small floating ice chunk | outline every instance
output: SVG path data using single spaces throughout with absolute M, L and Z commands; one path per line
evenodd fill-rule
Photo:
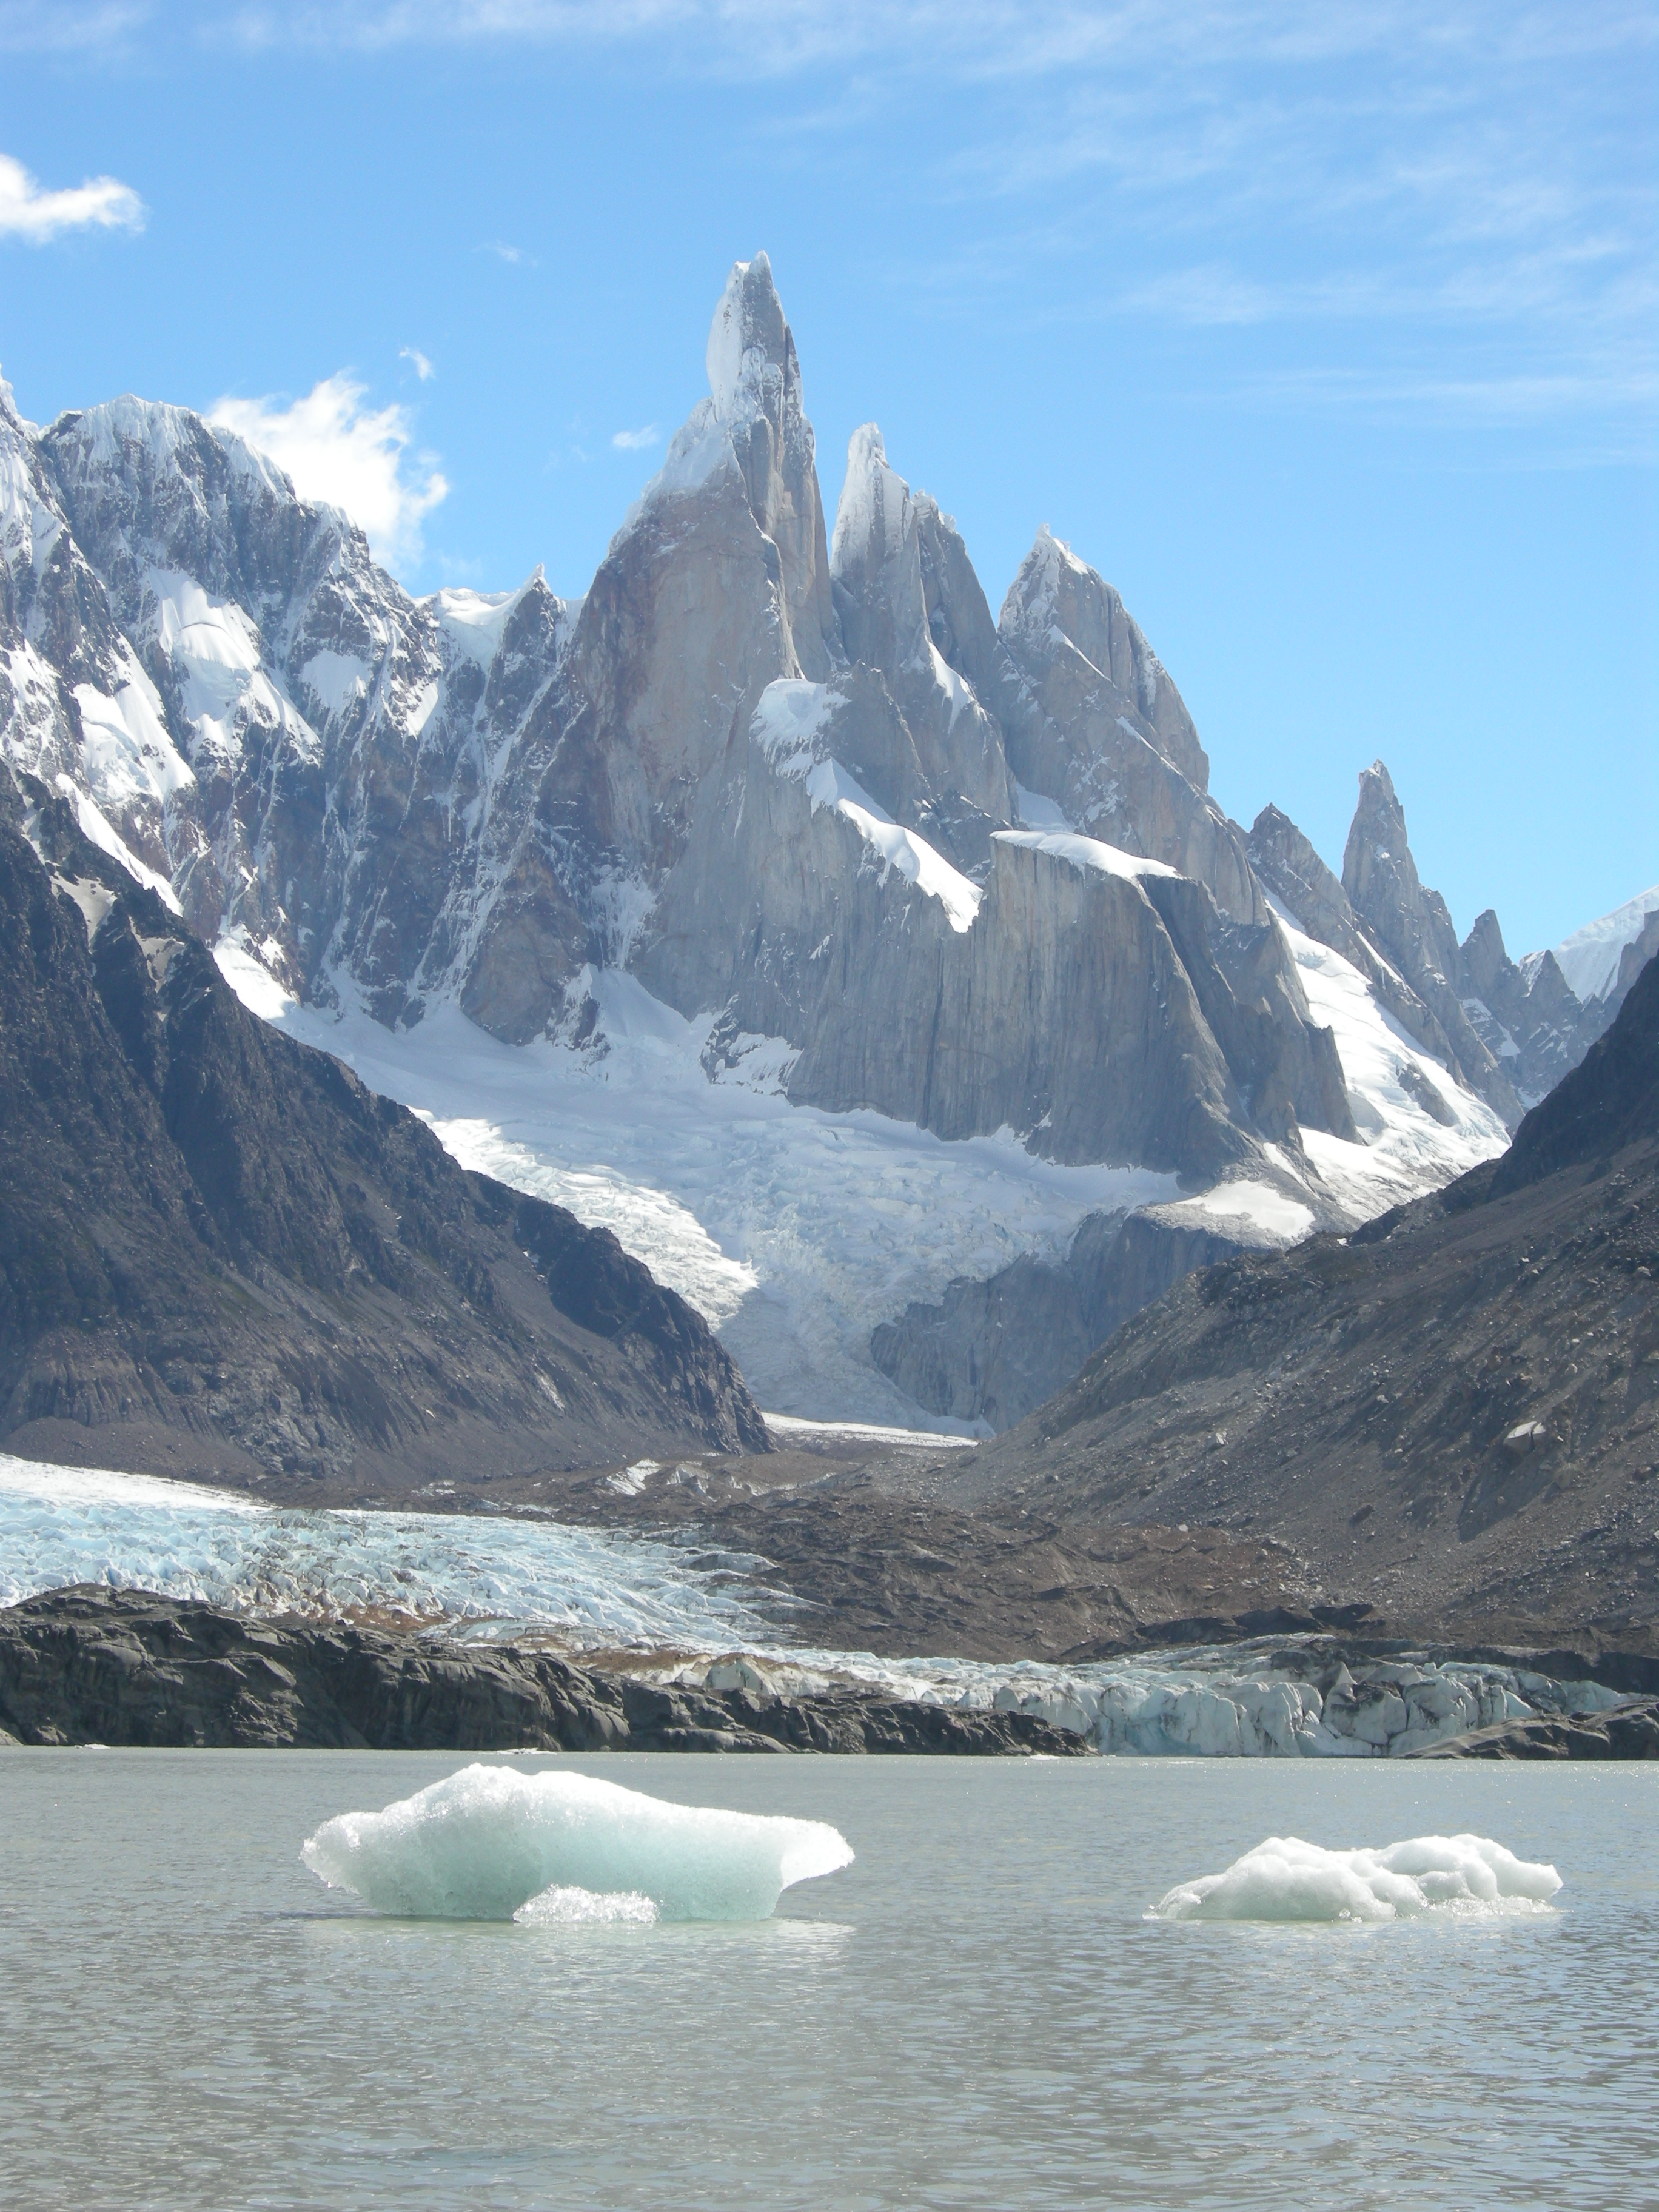
M 1466 1833 L 1450 1837 L 1425 1836 L 1375 1849 L 1329 1850 L 1294 1838 L 1269 1838 L 1218 1873 L 1172 1888 L 1152 1910 L 1152 1917 L 1182 1920 L 1250 1920 L 1376 1923 L 1444 1907 L 1465 1912 L 1522 1912 L 1543 1909 L 1563 1885 L 1553 1866 L 1522 1861 L 1497 1842 Z
M 404 1917 L 483 1919 L 580 1917 L 575 1892 L 597 1898 L 612 1918 L 635 1917 L 641 1901 L 666 1920 L 739 1920 L 769 1917 L 784 1888 L 847 1866 L 854 1854 L 837 1830 L 822 1822 L 678 1805 L 585 1774 L 556 1771 L 531 1774 L 476 1764 L 378 1813 L 349 1812 L 324 1823 L 302 1847 L 301 1858 L 327 1885 L 349 1889 L 378 1911 Z

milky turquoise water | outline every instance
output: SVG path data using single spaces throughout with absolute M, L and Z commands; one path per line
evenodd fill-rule
M 196 2208 L 756 2208 L 756 2212 L 949 2207 L 1419 2207 L 1449 2212 L 1644 2207 L 1659 2197 L 1659 1766 L 1523 1767 L 1264 1762 L 885 1760 L 647 1757 L 559 1760 L 677 1800 L 832 1820 L 859 1853 L 848 1870 L 786 1893 L 777 1918 L 752 1925 L 531 1928 L 374 1919 L 300 1865 L 299 1844 L 325 1817 L 404 1796 L 466 1762 L 454 1755 L 9 1751 L 0 1758 L 0 2196 L 10 2207 L 196 2212 Z M 1547 1914 L 1356 1929 L 1150 1923 L 1143 1913 L 1176 1881 L 1218 1869 L 1270 1832 L 1342 1846 L 1467 1828 L 1557 1865 L 1566 1885 Z

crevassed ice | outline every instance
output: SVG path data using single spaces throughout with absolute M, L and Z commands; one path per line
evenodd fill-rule
M 336 1618 L 354 1611 L 392 1609 L 435 1621 L 501 1621 L 556 1630 L 572 1647 L 708 1647 L 776 1638 L 763 1586 L 703 1571 L 672 1545 L 537 1518 L 312 1510 L 273 1510 L 244 1497 L 165 1480 L 52 1468 L 0 1455 L 0 1605 L 82 1582 L 209 1601 L 238 1610 Z
M 475 1764 L 380 1813 L 344 1813 L 320 1826 L 301 1848 L 302 1861 L 329 1886 L 347 1888 L 378 1911 L 409 1917 L 545 1922 L 579 1917 L 642 1918 L 641 1899 L 665 1920 L 731 1920 L 768 1918 L 784 1889 L 849 1865 L 854 1855 L 840 1832 L 822 1822 L 673 1804 L 589 1775 L 564 1771 L 530 1773 Z M 588 1907 L 573 1891 L 602 1902 Z
M 1470 1914 L 1542 1911 L 1564 1885 L 1553 1865 L 1522 1861 L 1499 1843 L 1465 1832 L 1451 1837 L 1424 1836 L 1376 1849 L 1331 1850 L 1294 1838 L 1269 1837 L 1222 1872 L 1177 1886 L 1164 1895 L 1148 1917 L 1165 1919 L 1380 1923 L 1443 1909 Z
M 393 1609 L 464 1636 L 501 1638 L 526 1629 L 552 1633 L 572 1651 L 629 1649 L 677 1655 L 647 1667 L 653 1679 L 723 1690 L 742 1686 L 793 1697 L 849 1687 L 942 1706 L 1031 1713 L 1082 1735 L 1102 1753 L 1237 1757 L 1396 1757 L 1471 1729 L 1540 1712 L 1594 1712 L 1619 1703 L 1616 1693 L 1593 1681 L 1566 1682 L 1493 1662 L 1400 1655 L 1334 1666 L 1320 1639 L 1292 1637 L 1139 1655 L 1075 1666 L 831 1651 L 784 1641 L 802 1608 L 768 1584 L 766 1560 L 529 1516 L 268 1509 L 241 1495 L 155 1478 L 56 1468 L 0 1455 L 0 1605 L 79 1582 L 206 1600 L 236 1610 L 322 1617 Z M 679 1473 L 639 1461 L 617 1480 L 636 1495 Z

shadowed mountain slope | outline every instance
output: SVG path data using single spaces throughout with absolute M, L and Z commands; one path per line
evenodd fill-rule
M 1306 1560 L 1329 1597 L 1368 1600 L 1392 1619 L 1492 1634 L 1543 1623 L 1596 1626 L 1627 1643 L 1659 1637 L 1659 961 L 1635 981 L 1611 1030 L 1522 1125 L 1507 1156 L 1344 1238 L 1323 1235 L 1279 1256 L 1244 1255 L 1189 1278 L 1107 1340 L 1070 1386 L 972 1462 L 964 1480 L 984 1499 L 1036 1497 L 1049 1516 L 1218 1524 L 1285 1541 Z
M 697 1314 L 602 1231 L 455 1164 L 416 1115 L 371 1093 L 338 1061 L 288 1040 L 245 1012 L 186 925 L 82 838 L 68 808 L 34 784 L 26 823 L 47 866 L 21 834 L 24 806 L 4 779 L 15 827 L 0 823 L 0 1443 L 25 1455 L 292 1486 L 309 1476 L 398 1492 L 432 1477 L 611 1463 L 641 1450 L 766 1449 L 765 1428 L 734 1365 Z

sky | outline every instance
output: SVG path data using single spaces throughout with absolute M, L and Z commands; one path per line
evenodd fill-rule
M 1381 757 L 1394 775 L 1422 878 L 1444 893 L 1461 933 L 1490 904 L 1514 953 L 1551 943 L 1659 877 L 1659 2 L 1048 1 L 336 0 L 331 5 L 0 0 L 0 368 L 34 421 L 130 391 L 210 411 L 275 453 L 306 491 L 338 500 L 410 589 L 510 587 L 541 562 L 555 591 L 578 595 L 704 384 L 707 326 L 732 260 L 767 249 L 795 336 L 831 511 L 853 428 L 878 421 L 893 466 L 957 517 L 994 609 L 1043 523 L 1118 586 L 1184 695 L 1212 758 L 1212 789 L 1238 820 L 1279 804 L 1339 870 L 1359 769 Z

